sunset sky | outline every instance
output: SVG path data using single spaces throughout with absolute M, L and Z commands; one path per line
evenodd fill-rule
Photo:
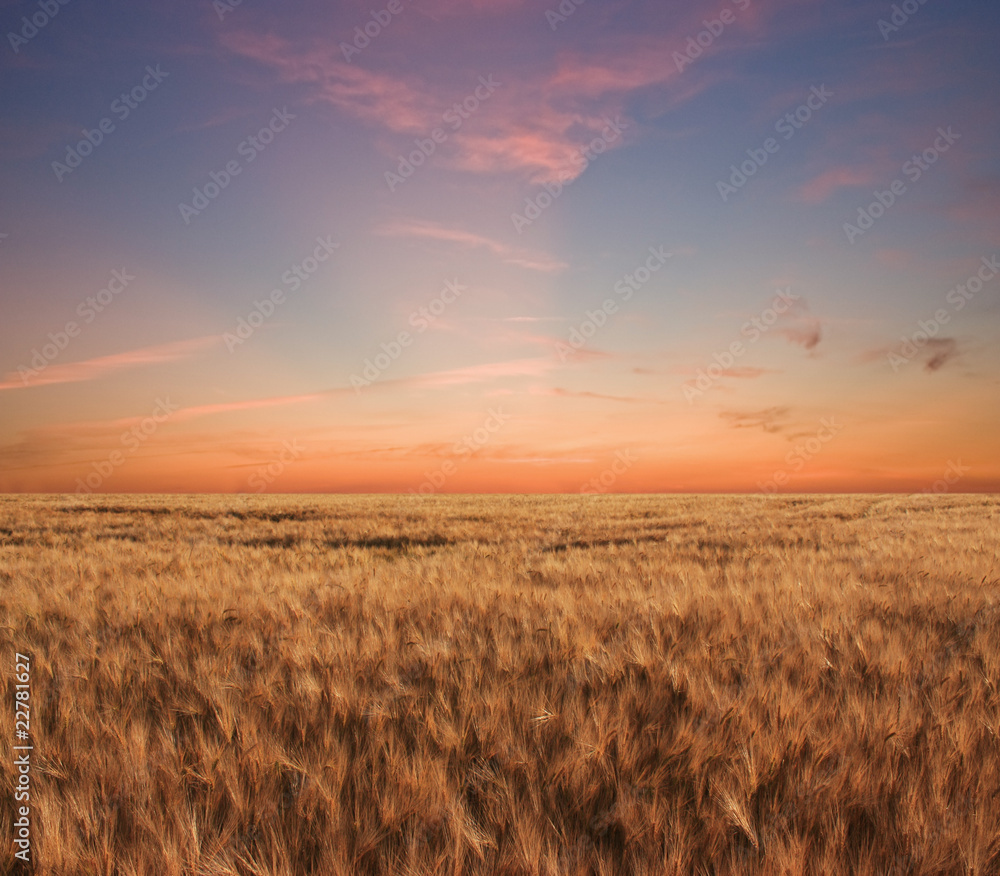
M 629 492 L 994 491 L 1000 489 L 1000 7 L 978 0 L 884 2 L 551 0 L 370 0 L 340 3 L 201 0 L 159 3 L 0 2 L 0 307 L 0 490 L 88 492 Z

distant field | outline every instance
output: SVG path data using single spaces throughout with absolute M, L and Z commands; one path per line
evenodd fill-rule
M 1000 496 L 864 497 L 23 497 L 0 496 L 0 630 L 5 706 L 0 739 L 0 873 L 21 872 L 7 840 L 14 835 L 14 652 L 30 654 L 32 857 L 38 874 L 219 874 L 823 874 L 999 874 L 1000 862 Z

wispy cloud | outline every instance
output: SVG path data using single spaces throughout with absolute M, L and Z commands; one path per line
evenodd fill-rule
M 171 416 L 174 421 L 183 421 L 221 413 L 231 413 L 326 400 L 332 396 L 335 391 L 327 391 L 318 393 L 281 396 L 232 402 L 209 404 L 186 407 Z M 347 394 L 350 390 L 344 389 L 342 393 Z
M 772 369 L 750 366 L 740 366 L 723 369 L 720 376 L 739 379 L 754 379 L 770 373 L 779 373 L 778 369 Z
M 426 239 L 453 244 L 463 247 L 486 249 L 506 263 L 541 272 L 552 273 L 564 270 L 568 267 L 567 263 L 556 259 L 544 253 L 526 250 L 462 229 L 449 228 L 431 222 L 414 220 L 402 220 L 385 224 L 376 229 L 377 233 L 386 236 Z
M 679 43 L 677 37 L 631 37 L 619 45 L 586 53 L 560 55 L 553 65 L 519 74 L 508 69 L 486 107 L 455 131 L 433 159 L 454 168 L 475 173 L 517 173 L 536 183 L 574 180 L 586 169 L 585 150 L 603 137 L 599 152 L 620 148 L 631 135 L 634 124 L 623 119 L 631 95 L 640 89 L 671 83 L 681 75 L 674 64 L 666 60 Z M 221 36 L 222 47 L 244 58 L 252 59 L 275 73 L 282 82 L 300 84 L 309 88 L 308 101 L 327 104 L 380 130 L 402 135 L 427 135 L 461 94 L 456 93 L 453 76 L 446 85 L 367 69 L 342 61 L 327 39 L 293 43 L 277 35 L 232 31 Z M 692 99 L 711 83 L 708 75 L 688 76 L 659 96 L 669 109 Z M 471 75 L 469 89 L 476 86 L 476 75 Z
M 527 358 L 485 364 L 424 374 L 405 379 L 406 382 L 424 386 L 431 386 L 435 387 L 488 382 L 499 378 L 510 377 L 537 377 L 550 371 L 559 364 L 552 358 Z
M 758 411 L 748 412 L 726 410 L 720 412 L 720 417 L 730 422 L 733 428 L 760 428 L 767 433 L 778 433 L 788 426 L 788 420 L 791 409 L 785 406 L 776 406 Z
M 515 317 L 506 317 L 501 320 L 505 322 L 527 322 L 531 323 L 542 322 L 560 322 L 565 321 L 564 317 L 557 317 L 514 316 Z
M 425 90 L 411 87 L 406 81 L 344 62 L 327 41 L 305 45 L 300 42 L 294 43 L 274 34 L 261 35 L 243 31 L 231 31 L 221 37 L 222 45 L 235 53 L 273 69 L 281 81 L 312 86 L 311 101 L 325 102 L 359 119 L 394 132 L 419 133 L 425 130 L 436 108 L 433 99 Z
M 801 298 L 792 302 L 787 312 L 780 317 L 777 325 L 773 331 L 776 336 L 783 337 L 791 343 L 800 346 L 809 351 L 813 351 L 818 345 L 822 338 L 822 321 L 811 313 L 807 302 Z
M 903 356 L 899 344 L 865 350 L 856 356 L 855 361 L 860 364 L 885 364 L 893 356 L 910 361 L 914 359 L 923 361 L 925 370 L 932 373 L 939 370 L 959 356 L 960 350 L 957 340 L 953 338 L 933 338 L 926 340 L 912 356 Z
M 611 401 L 635 404 L 638 403 L 642 404 L 647 403 L 660 404 L 664 403 L 659 400 L 633 396 L 622 396 L 585 391 L 572 390 L 556 387 L 544 393 L 556 396 L 563 397 L 582 398 Z
M 775 334 L 782 336 L 794 344 L 801 346 L 807 350 L 812 350 L 817 347 L 822 337 L 822 329 L 818 320 L 806 321 L 796 325 L 779 327 L 775 329 Z
M 927 357 L 925 361 L 925 369 L 930 372 L 938 371 L 947 363 L 958 355 L 958 344 L 954 338 L 932 338 L 926 342 Z
M 91 381 L 119 371 L 146 365 L 160 364 L 189 358 L 221 342 L 219 336 L 210 336 L 147 347 L 73 363 L 52 364 L 23 380 L 21 372 L 8 373 L 0 384 L 0 391 L 48 385 Z
M 842 188 L 868 185 L 879 181 L 878 177 L 873 168 L 845 166 L 838 166 L 829 168 L 800 186 L 797 191 L 798 198 L 806 203 L 817 204 L 824 202 L 833 194 Z

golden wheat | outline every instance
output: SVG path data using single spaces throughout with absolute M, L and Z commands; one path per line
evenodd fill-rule
M 32 854 L 38 874 L 242 874 L 977 874 L 1000 874 L 1000 579 L 1000 501 L 995 497 L 90 497 L 0 497 L 0 625 L 6 702 L 13 704 L 15 651 L 32 655 Z M 9 851 L 15 783 L 12 704 L 0 734 L 1 872 L 19 872 Z

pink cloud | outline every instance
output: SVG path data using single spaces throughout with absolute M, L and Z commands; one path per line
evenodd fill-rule
M 325 400 L 335 393 L 332 391 L 317 393 L 292 395 L 225 403 L 208 404 L 184 408 L 171 416 L 171 420 L 182 421 L 215 414 L 237 412 Z M 344 393 L 349 392 L 345 388 Z
M 807 203 L 817 204 L 826 200 L 840 188 L 867 185 L 875 183 L 879 177 L 870 169 L 844 166 L 838 166 L 827 169 L 811 180 L 800 186 L 797 192 L 799 199 Z
M 753 366 L 736 366 L 719 370 L 719 376 L 737 379 L 755 379 L 766 374 L 782 373 L 779 370 Z M 674 373 L 689 378 L 696 377 L 704 367 L 697 368 L 690 366 L 679 366 L 669 369 L 669 373 Z M 650 369 L 638 369 L 633 369 L 634 373 L 649 374 L 660 373 Z
M 231 32 L 222 37 L 222 45 L 235 53 L 274 69 L 281 81 L 312 84 L 317 91 L 312 99 L 326 102 L 365 121 L 402 133 L 420 133 L 425 132 L 436 108 L 426 90 L 412 88 L 404 81 L 384 74 L 374 73 L 341 60 L 328 44 L 316 44 L 311 49 L 274 35 L 258 35 L 245 32 Z
M 115 372 L 145 365 L 158 364 L 190 358 L 218 343 L 220 339 L 215 335 L 128 351 L 78 362 L 63 364 L 52 364 L 22 378 L 22 372 L 10 372 L 0 384 L 0 391 L 37 386 L 80 382 L 94 380 Z
M 529 359 L 511 360 L 425 374 L 406 379 L 405 382 L 436 387 L 486 382 L 505 377 L 536 377 L 546 373 L 556 366 L 555 360 L 547 358 L 527 358 Z
M 644 41 L 634 58 L 628 50 L 624 62 L 608 49 L 602 57 L 564 58 L 555 71 L 538 71 L 519 80 L 507 71 L 481 108 L 456 130 L 449 130 L 442 116 L 463 94 L 455 88 L 453 76 L 445 86 L 372 71 L 341 60 L 326 41 L 303 47 L 276 36 L 234 32 L 222 36 L 223 47 L 272 69 L 283 82 L 306 84 L 312 88 L 311 100 L 329 103 L 337 109 L 393 134 L 426 136 L 438 126 L 449 136 L 432 160 L 473 173 L 523 173 L 534 183 L 574 180 L 585 170 L 589 156 L 583 152 L 602 137 L 601 152 L 623 146 L 630 124 L 620 117 L 629 93 L 640 87 L 664 82 L 679 74 L 674 65 L 662 61 L 670 53 L 666 42 Z M 691 77 L 671 102 L 681 102 L 701 89 L 702 77 Z M 470 73 L 469 91 L 479 83 Z
M 564 351 L 568 362 L 571 361 L 577 362 L 600 361 L 616 358 L 616 354 L 601 350 L 585 347 L 581 347 L 568 352 Z M 554 347 L 558 344 L 566 344 L 565 338 L 552 338 L 551 343 Z
M 468 134 L 461 138 L 464 149 L 455 161 L 460 170 L 482 173 L 492 173 L 527 170 L 533 182 L 540 183 L 573 180 L 583 171 L 583 162 L 579 145 L 568 140 L 558 114 L 552 113 L 544 117 L 539 116 L 533 122 L 537 129 L 481 136 Z
M 516 316 L 514 317 L 506 317 L 501 320 L 505 322 L 542 322 L 563 321 L 563 317 L 548 317 L 526 316 Z
M 912 265 L 917 258 L 917 254 L 908 250 L 897 248 L 888 248 L 875 251 L 874 258 L 881 263 L 894 269 L 900 269 Z
M 551 273 L 566 269 L 569 265 L 546 254 L 520 249 L 469 231 L 441 226 L 434 223 L 411 220 L 394 222 L 384 225 L 377 229 L 378 233 L 388 236 L 410 237 L 431 239 L 473 248 L 484 248 L 495 254 L 505 262 L 528 269 Z
M 775 369 L 770 369 L 758 367 L 746 366 L 723 369 L 721 376 L 742 379 L 754 379 L 769 373 L 780 373 Z
M 683 75 L 671 58 L 672 51 L 683 49 L 683 36 L 671 36 L 665 37 L 630 39 L 627 45 L 622 45 L 602 55 L 565 55 L 561 58 L 558 69 L 548 82 L 549 89 L 563 96 L 598 98 L 610 95 L 622 95 L 643 87 L 665 83 Z M 693 84 L 694 77 L 689 77 L 688 89 L 698 87 Z
M 575 391 L 557 387 L 546 391 L 542 394 L 564 397 L 582 398 L 613 401 L 629 403 L 648 403 L 663 404 L 659 400 L 630 396 L 619 396 L 607 394 L 597 393 L 590 391 Z
M 801 346 L 807 350 L 813 350 L 819 343 L 822 337 L 821 323 L 817 320 L 794 326 L 779 327 L 775 329 L 775 334 L 786 338 L 789 342 Z
M 817 347 L 822 338 L 822 331 L 823 321 L 810 313 L 808 304 L 803 298 L 792 301 L 787 312 L 780 317 L 778 326 L 772 330 L 775 336 L 783 337 L 790 342 L 811 351 Z

